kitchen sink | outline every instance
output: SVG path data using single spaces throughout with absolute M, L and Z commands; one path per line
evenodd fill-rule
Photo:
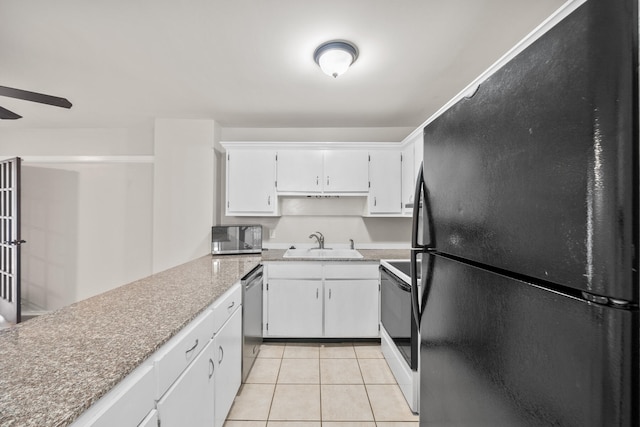
M 355 249 L 329 249 L 331 248 L 319 249 L 315 248 L 311 249 L 301 248 L 303 249 L 288 249 L 283 256 L 285 258 L 297 258 L 320 259 L 359 259 L 363 258 L 363 255 Z

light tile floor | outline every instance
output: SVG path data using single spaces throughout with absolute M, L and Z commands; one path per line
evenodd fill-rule
M 246 382 L 237 395 L 224 427 L 418 427 L 418 416 L 411 412 L 382 354 L 379 344 L 371 343 L 265 343 Z

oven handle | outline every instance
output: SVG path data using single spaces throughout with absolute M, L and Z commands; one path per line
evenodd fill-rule
M 406 292 L 410 293 L 411 291 L 411 286 L 403 281 L 397 281 L 399 282 L 395 282 L 396 286 L 403 291 Z

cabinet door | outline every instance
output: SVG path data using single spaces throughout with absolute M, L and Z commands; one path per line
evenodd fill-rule
M 379 336 L 379 293 L 378 280 L 325 280 L 325 337 L 331 338 L 338 337 L 355 337 L 362 338 Z
M 323 151 L 319 150 L 282 150 L 278 152 L 277 161 L 277 190 L 280 192 L 291 192 L 312 193 L 321 192 L 323 187 Z
M 366 193 L 368 190 L 368 153 L 363 150 L 326 150 L 324 156 L 324 192 L 336 193 L 359 192 Z
M 372 151 L 370 155 L 369 167 L 370 183 L 369 195 L 368 199 L 369 211 L 372 214 L 400 214 L 402 209 L 401 184 L 402 171 L 401 152 L 397 151 Z
M 97 427 L 128 426 L 136 426 L 153 410 L 155 403 L 153 395 L 155 390 L 155 373 L 153 365 L 145 363 L 127 376 L 72 423 L 72 427 L 84 427 L 88 426 Z
M 402 152 L 402 175 L 401 179 L 402 197 L 402 209 L 404 213 L 412 213 L 412 208 L 405 208 L 405 205 L 409 203 L 413 203 L 415 186 L 416 179 L 414 179 L 416 172 L 414 172 L 415 167 L 414 156 L 414 145 L 410 143 Z
M 419 169 L 423 162 L 424 158 L 424 147 L 423 134 L 421 131 L 414 139 L 414 185 L 417 180 L 417 176 Z
M 269 279 L 267 290 L 267 314 L 268 318 L 267 327 L 268 336 L 279 337 L 322 337 L 322 305 L 323 292 L 321 280 L 305 280 Z
M 161 347 L 159 351 L 154 355 L 154 362 L 157 379 L 157 390 L 154 398 L 159 399 L 176 380 L 179 376 L 195 359 L 208 343 L 214 331 L 214 317 L 212 311 L 205 311 L 183 329 L 167 343 Z
M 158 427 L 158 417 L 157 410 L 153 409 L 138 426 L 139 427 Z M 113 425 L 111 426 L 116 425 L 118 424 L 112 424 Z
M 269 150 L 230 150 L 227 154 L 227 215 L 258 214 L 272 214 L 276 213 L 275 182 L 275 151 Z
M 212 340 L 207 345 L 157 403 L 158 417 L 162 427 L 202 426 L 213 425 L 214 421 L 214 375 L 216 355 L 215 348 Z
M 242 309 L 237 309 L 234 313 L 216 334 L 214 338 L 214 343 L 217 356 L 215 361 L 216 365 L 215 386 L 215 427 L 222 427 L 241 383 L 242 341 Z

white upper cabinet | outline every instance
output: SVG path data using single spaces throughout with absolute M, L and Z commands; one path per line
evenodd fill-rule
M 324 154 L 324 192 L 337 193 L 366 193 L 368 190 L 368 159 L 367 152 L 363 150 L 326 150 Z
M 323 189 L 323 150 L 279 150 L 277 160 L 277 192 L 310 193 L 320 193 Z
M 236 149 L 227 151 L 227 194 L 226 214 L 232 216 L 272 216 L 277 215 L 277 204 L 275 188 L 276 174 L 276 154 L 275 150 Z
M 255 216 L 262 217 L 279 215 L 278 197 L 335 196 L 369 197 L 362 214 L 366 216 L 406 216 L 410 211 L 403 211 L 403 205 L 410 202 L 416 171 L 413 166 L 415 159 L 407 158 L 404 170 L 401 161 L 403 149 L 409 158 L 416 147 L 409 148 L 406 143 L 349 143 L 339 144 L 312 142 L 301 143 L 229 141 L 221 143 L 227 151 L 226 191 L 225 212 L 227 216 Z M 369 162 L 369 152 L 373 153 L 373 159 Z M 406 185 L 403 189 L 403 179 Z
M 369 172 L 370 186 L 368 200 L 369 213 L 373 215 L 379 214 L 392 215 L 398 215 L 402 213 L 402 165 L 401 152 L 393 150 L 370 151 Z
M 403 213 L 411 213 L 413 208 L 406 208 L 406 204 L 413 203 L 415 190 L 415 186 L 416 178 L 415 180 L 416 171 L 414 159 L 414 145 L 410 144 L 403 149 L 402 154 L 402 207 Z
M 403 205 L 414 203 L 415 184 L 416 184 L 418 172 L 423 160 L 423 133 L 421 128 L 408 136 L 403 143 L 402 185 L 402 197 L 403 211 L 404 215 L 411 215 L 414 208 Z
M 423 161 L 424 151 L 423 132 L 421 131 L 413 138 L 414 152 L 414 162 L 415 166 L 414 173 L 414 184 L 417 179 L 417 175 L 420 167 Z
M 289 149 L 278 151 L 277 164 L 277 190 L 279 194 L 294 193 L 304 194 L 323 193 L 337 194 L 342 193 L 368 193 L 368 173 L 367 150 L 345 150 Z

